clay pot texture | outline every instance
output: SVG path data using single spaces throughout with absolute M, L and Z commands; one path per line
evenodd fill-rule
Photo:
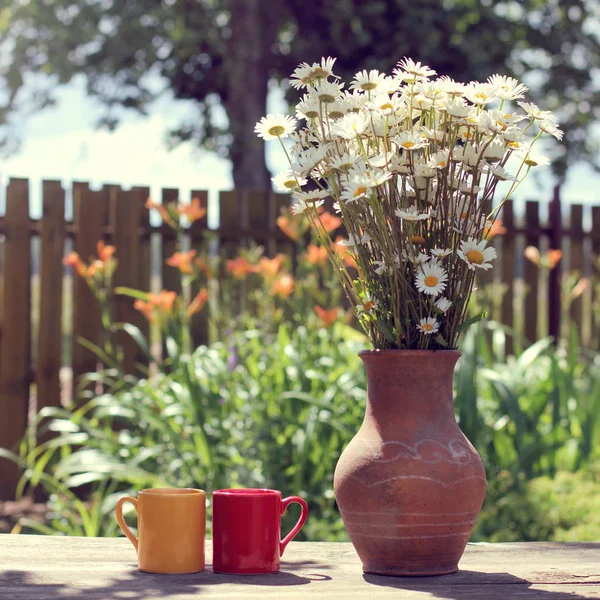
M 459 428 L 453 410 L 452 380 L 455 365 L 460 355 L 459 351 L 397 350 L 372 350 L 359 353 L 367 372 L 368 396 L 363 425 L 339 458 L 334 477 L 334 487 L 337 503 L 348 534 L 362 562 L 364 573 L 404 576 L 440 575 L 455 572 L 470 536 L 483 502 L 487 487 L 484 467 L 478 453 Z

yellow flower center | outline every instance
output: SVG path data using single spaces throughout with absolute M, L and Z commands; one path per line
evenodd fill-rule
M 439 281 L 437 277 L 433 275 L 428 275 L 430 276 L 425 277 L 424 282 L 427 287 L 434 287 L 438 284 L 438 280 Z
M 411 241 L 415 244 L 423 244 L 425 243 L 425 239 L 421 236 L 417 235 L 413 235 L 411 238 Z
M 414 142 L 409 141 L 405 141 L 407 142 L 402 143 L 402 147 L 406 148 L 407 149 L 411 148 L 415 146 Z
M 518 142 L 516 141 L 512 141 L 514 142 L 508 142 L 508 144 L 507 145 L 513 148 L 519 148 L 520 146 Z
M 466 219 L 468 216 L 468 212 L 461 212 L 460 217 L 462 219 Z
M 319 100 L 324 103 L 332 103 L 335 101 L 335 97 L 329 94 L 324 93 L 319 95 Z
M 315 78 L 320 78 L 327 77 L 328 73 L 320 67 L 316 67 L 311 73 L 311 75 Z
M 365 311 L 371 311 L 374 306 L 374 302 L 372 301 L 368 301 L 363 304 Z
M 482 253 L 480 251 L 473 249 L 466 253 L 466 256 L 470 263 L 478 264 L 482 264 L 484 261 L 484 257 Z
M 380 109 L 383 110 L 391 110 L 393 109 L 393 105 L 390 103 L 385 103 L 381 105 L 380 104 Z
M 429 323 L 425 323 L 422 327 L 425 331 L 432 331 L 433 327 L 433 325 Z
M 316 111 L 307 111 L 306 113 L 305 111 L 305 116 L 310 119 L 315 119 L 319 117 L 319 113 Z
M 284 127 L 280 125 L 277 125 L 272 127 L 267 131 L 270 135 L 278 137 L 282 135 L 285 131 Z
M 353 195 L 355 198 L 360 196 L 366 193 L 367 189 L 365 186 L 359 186 L 355 191 Z
M 297 183 L 295 179 L 288 179 L 290 180 L 286 180 L 283 184 L 284 187 L 288 189 L 293 189 L 297 187 Z
M 329 113 L 329 117 L 333 119 L 339 119 L 343 117 L 344 115 L 344 113 L 340 111 L 332 111 L 330 112 Z
M 361 89 L 365 91 L 370 91 L 376 89 L 377 85 L 376 83 L 371 82 L 367 82 L 360 85 Z
M 437 166 L 442 168 L 446 167 L 447 164 L 446 161 L 443 160 L 439 162 L 438 161 Z

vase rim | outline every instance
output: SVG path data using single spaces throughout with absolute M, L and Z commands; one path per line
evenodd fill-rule
M 400 355 L 407 356 L 424 356 L 433 355 L 437 353 L 443 353 L 447 355 L 453 354 L 460 356 L 461 352 L 456 349 L 380 349 L 366 349 L 358 352 L 358 357 L 369 356 L 396 356 Z

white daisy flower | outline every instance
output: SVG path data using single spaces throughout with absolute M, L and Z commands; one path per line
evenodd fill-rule
M 417 325 L 417 329 L 426 335 L 430 335 L 439 331 L 440 325 L 436 319 L 432 317 L 428 317 L 420 320 L 419 324 Z
M 290 85 L 296 89 L 300 89 L 308 86 L 313 84 L 315 80 L 313 73 L 313 67 L 307 63 L 302 63 L 295 69 L 290 78 Z
M 527 152 L 522 152 L 518 153 L 519 159 L 523 161 L 527 166 L 532 167 L 550 165 L 550 159 L 544 155 L 535 152 L 529 151 Z
M 374 270 L 375 273 L 379 275 L 383 274 L 385 272 L 389 272 L 392 270 L 386 265 L 385 261 L 381 261 L 374 260 L 373 265 L 377 267 Z
M 501 99 L 508 100 L 513 100 L 523 98 L 525 93 L 530 89 L 517 80 L 511 77 L 503 76 L 496 74 L 489 77 L 487 81 L 495 90 L 496 96 Z
M 450 117 L 458 119 L 464 119 L 473 113 L 473 108 L 465 103 L 462 98 L 454 98 L 449 102 L 445 102 L 444 109 Z
M 277 175 L 271 179 L 275 187 L 278 191 L 289 192 L 298 189 L 307 184 L 307 179 L 299 176 L 292 171 L 288 171 Z
M 321 114 L 320 109 L 320 105 L 318 99 L 313 96 L 305 95 L 296 107 L 296 116 L 300 119 L 304 119 L 308 120 L 319 119 Z
M 350 170 L 362 157 L 352 152 L 345 152 L 340 156 L 336 156 L 332 157 L 329 161 L 329 165 L 334 169 L 341 171 L 344 173 L 348 173 Z
M 417 84 L 419 90 L 421 94 L 427 98 L 432 101 L 437 101 L 443 99 L 445 93 L 441 85 L 439 85 L 439 80 L 432 82 L 424 82 Z
M 525 112 L 529 117 L 535 120 L 545 120 L 556 121 L 556 117 L 549 111 L 544 111 L 539 108 L 536 104 L 532 103 L 520 102 L 516 102 Z
M 315 203 L 329 196 L 330 195 L 328 191 L 319 189 L 315 189 L 307 192 L 297 191 L 292 194 L 293 198 L 299 202 L 310 203 Z
M 494 101 L 499 97 L 496 94 L 496 88 L 488 83 L 471 82 L 466 88 L 465 95 L 473 104 L 480 106 L 484 106 Z
M 545 133 L 551 135 L 560 141 L 563 139 L 564 133 L 561 129 L 559 129 L 555 123 L 551 121 L 547 120 L 540 120 L 537 124 L 540 130 Z
M 413 253 L 408 253 L 405 249 L 402 252 L 402 257 L 405 261 L 409 261 L 415 265 L 422 265 L 426 263 L 430 260 L 430 256 L 423 252 Z
M 412 59 L 405 57 L 397 64 L 397 68 L 393 72 L 396 77 L 405 81 L 427 80 L 431 75 L 436 75 L 436 71 L 432 70 L 427 66 L 423 65 L 419 62 L 415 63 Z
M 292 162 L 292 170 L 302 176 L 309 174 L 320 162 L 324 160 L 327 154 L 328 148 L 322 145 L 320 148 L 309 148 L 298 154 Z
M 487 240 L 482 240 L 481 242 L 477 243 L 475 238 L 469 238 L 468 240 L 462 241 L 458 254 L 463 261 L 467 263 L 469 269 L 472 270 L 479 268 L 486 270 L 492 268 L 491 261 L 496 258 L 496 250 L 492 247 L 487 247 Z
M 395 212 L 396 216 L 404 220 L 412 222 L 422 220 L 426 220 L 431 218 L 431 215 L 428 213 L 419 213 L 418 209 L 415 205 L 406 209 L 397 209 Z
M 428 140 L 421 133 L 408 131 L 404 131 L 392 140 L 398 147 L 404 150 L 411 151 L 416 150 L 425 146 L 428 144 Z
M 335 58 L 328 57 L 327 59 L 322 58 L 321 63 L 314 63 L 310 65 L 307 63 L 301 63 L 292 74 L 290 80 L 290 85 L 296 89 L 300 89 L 315 84 L 318 80 L 333 76 L 333 66 L 336 60 Z
M 369 180 L 371 187 L 377 187 L 381 185 L 387 181 L 391 179 L 393 173 L 379 169 L 377 169 L 372 171 L 369 177 Z
M 404 105 L 398 96 L 394 96 L 390 98 L 389 94 L 379 94 L 368 103 L 367 107 L 373 109 L 371 110 L 379 111 L 385 116 L 389 117 L 395 113 L 401 111 L 404 107 Z M 388 128 L 390 127 L 390 123 L 388 120 Z
M 379 86 L 385 82 L 386 77 L 384 73 L 380 73 L 378 70 L 374 69 L 370 71 L 364 70 L 356 73 L 349 89 L 359 89 L 363 91 L 371 92 L 378 89 Z
M 438 259 L 442 259 L 452 254 L 452 249 L 445 249 L 435 248 L 430 250 L 430 252 L 434 257 Z
M 448 76 L 444 75 L 435 81 L 435 85 L 440 87 L 446 94 L 452 97 L 459 97 L 464 95 L 465 89 L 465 84 L 455 81 Z
M 459 191 L 463 194 L 470 195 L 474 195 L 478 194 L 480 190 L 479 186 L 474 185 L 473 186 L 471 182 L 463 182 L 459 187 Z
M 429 140 L 435 142 L 441 143 L 444 139 L 445 135 L 445 131 L 436 130 L 430 129 L 423 127 L 421 131 L 424 136 Z
M 415 284 L 418 290 L 423 293 L 434 296 L 436 296 L 443 292 L 446 287 L 446 282 L 448 278 L 447 272 L 445 270 L 437 261 L 431 261 L 423 265 L 415 277 Z
M 363 177 L 361 178 L 352 179 L 344 188 L 341 195 L 341 199 L 347 203 L 350 203 L 366 197 L 367 194 L 371 186 L 369 179 Z
M 314 89 L 319 101 L 327 104 L 332 103 L 342 98 L 342 93 L 343 83 L 339 83 L 322 80 L 318 82 Z
M 442 169 L 447 167 L 449 162 L 449 149 L 444 149 L 432 154 L 428 162 L 430 166 L 436 169 Z
M 483 158 L 489 162 L 496 162 L 500 161 L 503 157 L 506 151 L 505 145 L 500 141 L 494 140 L 484 148 Z
M 435 301 L 434 306 L 444 314 L 446 313 L 448 309 L 452 306 L 452 302 L 446 298 L 444 297 L 440 297 Z
M 332 103 L 327 106 L 327 114 L 330 119 L 337 120 L 341 118 L 347 114 L 347 105 L 343 101 L 339 100 Z
M 297 120 L 288 115 L 276 114 L 269 114 L 261 119 L 256 125 L 254 131 L 260 137 L 266 140 L 270 140 L 287 137 L 290 134 L 295 131 Z
M 379 300 L 374 300 L 371 294 L 367 292 L 364 296 L 362 305 L 356 305 L 356 309 L 358 313 L 369 313 L 374 309 L 379 307 Z
M 336 122 L 335 122 L 331 129 L 331 135 L 334 137 L 339 137 L 348 140 L 354 140 L 358 134 L 358 136 L 362 135 L 368 126 L 367 116 L 363 114 L 350 112 Z
M 369 159 L 371 166 L 378 168 L 386 168 L 389 164 L 391 160 L 396 154 L 393 152 L 387 152 L 387 153 L 375 155 Z
M 293 214 L 305 213 L 309 210 L 314 208 L 316 209 L 324 204 L 324 200 L 320 200 L 307 202 L 297 199 L 296 203 L 292 205 L 291 209 Z
M 499 165 L 494 166 L 489 169 L 489 174 L 493 177 L 501 181 L 514 181 L 517 179 L 502 167 Z
M 414 167 L 414 172 L 416 177 L 424 178 L 428 179 L 433 177 L 436 175 L 436 171 L 435 167 L 425 163 L 417 163 Z

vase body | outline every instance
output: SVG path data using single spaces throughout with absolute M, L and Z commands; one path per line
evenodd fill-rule
M 339 458 L 334 477 L 335 496 L 346 530 L 363 564 L 363 572 L 387 575 L 439 575 L 455 572 L 470 536 L 484 499 L 487 487 L 484 467 L 477 452 L 459 428 L 454 415 L 452 381 L 455 365 L 460 355 L 459 351 L 395 350 L 374 350 L 359 353 L 367 372 L 368 396 L 363 425 Z

